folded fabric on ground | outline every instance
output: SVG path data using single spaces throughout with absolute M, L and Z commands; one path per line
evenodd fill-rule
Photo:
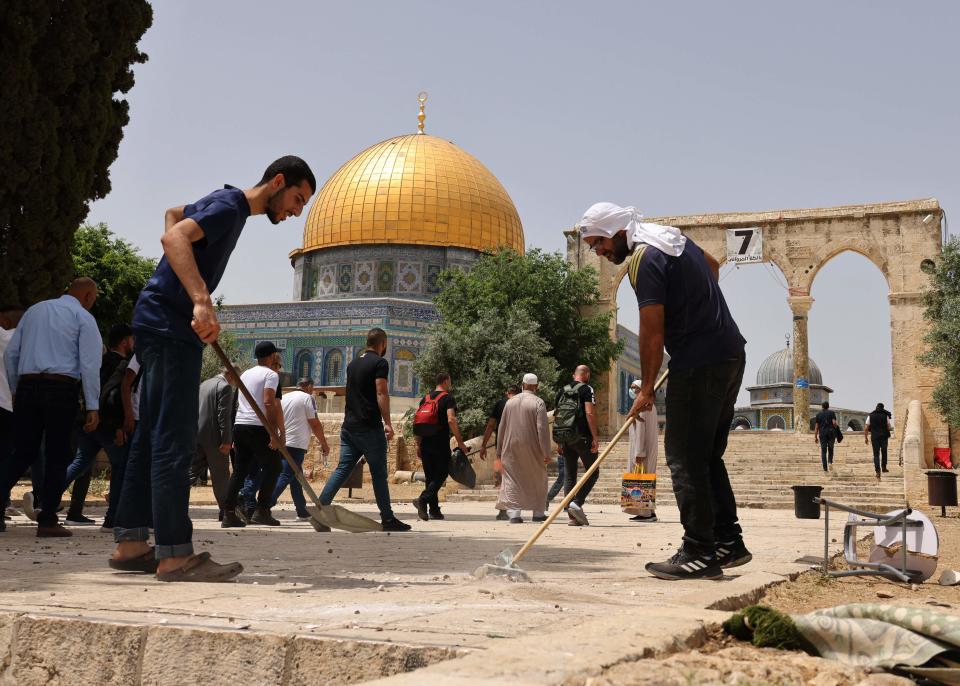
M 960 686 L 960 617 L 932 609 L 885 604 L 851 604 L 816 611 L 806 615 L 786 615 L 764 606 L 751 606 L 731 617 L 724 625 L 725 631 L 743 640 L 751 640 L 755 646 L 803 650 L 811 654 L 855 666 L 882 668 L 952 686 Z

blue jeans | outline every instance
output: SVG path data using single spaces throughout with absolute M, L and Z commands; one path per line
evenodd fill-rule
M 116 509 L 116 505 L 122 486 L 124 471 L 129 448 L 129 437 L 123 446 L 117 446 L 114 441 L 115 435 L 98 428 L 92 434 L 79 430 L 77 438 L 77 448 L 75 456 L 67 469 L 65 487 L 69 487 L 79 477 L 89 473 L 98 453 L 102 449 L 106 452 L 111 466 L 110 489 L 110 501 L 105 519 L 105 526 L 110 526 Z M 76 505 L 82 508 L 82 501 Z M 75 504 L 71 503 L 71 512 Z
M 559 494 L 563 487 L 565 479 L 565 460 L 562 456 L 557 461 L 558 471 L 557 478 L 548 491 L 547 498 L 548 505 L 558 493 Z
M 271 499 L 271 507 L 275 505 L 285 489 L 289 485 L 292 499 L 298 516 L 307 516 L 306 502 L 302 487 L 296 478 L 289 464 L 284 459 L 282 469 Z M 287 446 L 287 450 L 299 468 L 302 468 L 306 450 L 294 447 Z
M 341 442 L 339 464 L 328 479 L 320 496 L 321 505 L 329 505 L 342 485 L 349 477 L 360 458 L 365 457 L 370 470 L 375 497 L 382 521 L 394 519 L 387 480 L 387 444 L 383 429 L 379 427 L 368 429 L 352 429 L 342 428 L 340 436 Z
M 193 554 L 192 525 L 189 515 L 190 465 L 196 450 L 197 419 L 199 412 L 199 389 L 202 348 L 194 343 L 138 331 L 136 338 L 136 353 L 142 365 L 140 412 L 140 420 L 133 437 L 115 520 L 115 541 L 148 541 L 151 516 L 155 532 L 156 555 L 160 559 Z
M 261 486 L 262 480 L 262 470 L 259 464 L 255 463 L 250 467 L 250 471 L 244 482 L 239 494 L 239 503 L 242 508 L 249 511 L 255 509 L 257 504 L 257 493 Z

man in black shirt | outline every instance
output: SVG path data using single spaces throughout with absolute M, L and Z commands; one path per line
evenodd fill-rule
M 820 446 L 822 466 L 825 473 L 833 469 L 834 446 L 836 439 L 836 430 L 838 426 L 836 415 L 829 407 L 829 403 L 825 401 L 822 404 L 822 410 L 815 417 L 814 442 Z
M 578 461 L 582 461 L 585 470 L 589 469 L 598 458 L 598 434 L 595 410 L 595 393 L 593 387 L 589 385 L 591 371 L 587 365 L 579 365 L 574 372 L 572 386 L 578 386 L 579 404 L 580 409 L 576 419 L 580 438 L 577 442 L 564 445 L 557 445 L 558 452 L 563 455 L 564 465 L 564 492 L 569 493 L 577 482 L 578 468 Z M 573 526 L 590 525 L 583 508 L 586 499 L 599 478 L 599 468 L 592 475 L 568 506 L 568 525 Z M 563 392 L 562 388 L 555 400 L 555 408 L 559 403 Z
M 881 479 L 881 472 L 887 472 L 888 442 L 891 432 L 892 425 L 890 421 L 891 414 L 885 410 L 883 403 L 878 403 L 874 411 L 868 415 L 864 431 L 865 443 L 872 443 L 873 460 L 877 479 Z
M 435 389 L 421 400 L 420 407 L 424 406 L 428 399 L 436 402 L 437 410 L 438 428 L 434 434 L 425 436 L 416 436 L 417 452 L 422 464 L 426 480 L 425 490 L 413 502 L 418 512 L 419 518 L 425 521 L 444 518 L 439 506 L 438 494 L 449 474 L 449 466 L 451 458 L 450 437 L 452 433 L 457 442 L 458 447 L 466 454 L 468 450 L 462 438 L 457 421 L 456 414 L 457 406 L 454 397 L 450 394 L 451 382 L 449 374 L 442 372 L 435 376 Z
M 370 469 L 374 492 L 384 531 L 408 531 L 411 527 L 397 519 L 392 510 L 387 479 L 387 442 L 395 438 L 391 420 L 388 389 L 389 365 L 384 356 L 387 349 L 387 335 L 381 328 L 373 328 L 368 332 L 365 350 L 347 366 L 345 415 L 340 434 L 341 443 L 339 464 L 328 479 L 320 497 L 321 504 L 327 505 L 332 502 L 336 494 L 349 477 L 360 458 L 365 457 Z
M 590 208 L 578 224 L 582 237 L 598 255 L 620 265 L 630 256 L 627 272 L 637 298 L 640 316 L 639 337 L 642 385 L 629 415 L 634 416 L 654 406 L 654 383 L 662 362 L 664 349 L 670 354 L 666 407 L 665 453 L 684 530 L 683 543 L 678 553 L 665 562 L 646 564 L 646 571 L 661 579 L 722 579 L 723 569 L 748 563 L 753 558 L 743 543 L 733 494 L 723 457 L 745 364 L 745 341 L 731 315 L 718 282 L 720 264 L 676 228 L 645 222 L 635 208 L 599 202 Z

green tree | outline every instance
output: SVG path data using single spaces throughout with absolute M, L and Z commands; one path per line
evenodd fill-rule
M 156 259 L 140 256 L 137 248 L 112 233 L 104 223 L 93 226 L 89 225 L 81 226 L 73 236 L 72 262 L 74 274 L 91 277 L 98 283 L 98 297 L 92 312 L 105 339 L 108 331 L 116 323 L 131 323 L 133 310 L 140 292 L 156 268 Z
M 236 337 L 228 331 L 221 330 L 217 340 L 224 353 L 240 374 L 250 366 L 246 363 L 246 359 Z M 211 378 L 220 373 L 223 365 L 212 347 L 208 345 L 203 349 L 201 372 L 201 381 Z M 218 315 L 222 310 L 224 302 L 224 295 L 219 295 L 214 302 Z
M 147 59 L 136 45 L 152 22 L 152 10 L 147 0 L 7 0 L 0 5 L 0 78 L 3 84 L 3 104 L 0 108 L 0 257 L 0 300 L 29 304 L 61 293 L 71 278 L 72 236 L 88 213 L 89 202 L 106 196 L 110 189 L 109 167 L 116 158 L 123 128 L 129 121 L 127 101 L 114 96 L 129 92 L 135 82 L 131 66 Z
M 927 366 L 938 368 L 943 372 L 933 394 L 933 405 L 951 427 L 960 427 L 960 239 L 952 236 L 943 248 L 940 258 L 928 271 L 931 280 L 930 287 L 924 294 L 925 316 L 932 326 L 925 337 L 927 351 L 918 358 Z
M 540 395 L 551 403 L 555 394 L 558 372 L 556 361 L 550 354 L 550 345 L 539 333 L 537 324 L 523 308 L 504 311 L 485 310 L 473 321 L 464 325 L 445 320 L 431 327 L 429 342 L 426 348 L 416 359 L 414 370 L 423 381 L 425 391 L 433 388 L 432 377 L 441 370 L 451 374 L 458 405 L 458 421 L 466 438 L 479 434 L 485 425 L 489 408 L 501 397 L 507 386 L 518 383 L 524 373 L 534 372 L 540 380 Z
M 610 313 L 584 314 L 598 303 L 600 294 L 597 273 L 591 269 L 574 270 L 559 253 L 549 253 L 534 249 L 521 256 L 511 249 L 483 255 L 469 271 L 448 270 L 441 275 L 441 293 L 434 299 L 443 322 L 463 327 L 468 326 L 490 313 L 502 314 L 518 310 L 525 311 L 537 325 L 539 333 L 549 343 L 549 352 L 565 375 L 571 373 L 578 364 L 587 364 L 595 372 L 608 371 L 611 363 L 622 352 L 622 343 L 612 341 L 609 334 Z

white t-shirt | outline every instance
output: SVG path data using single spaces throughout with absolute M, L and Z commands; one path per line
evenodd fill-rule
M 143 384 L 143 377 L 137 380 L 136 377 L 140 370 L 140 364 L 135 353 L 130 359 L 128 363 L 127 370 L 134 373 L 134 378 L 133 382 L 137 385 L 132 390 L 131 397 L 132 411 L 134 420 L 139 422 L 139 408 L 142 384 Z
M 247 388 L 261 410 L 266 413 L 263 401 L 264 390 L 268 388 L 276 391 L 279 384 L 279 377 L 277 373 L 263 365 L 257 365 L 242 373 L 240 379 Z M 239 398 L 238 410 L 236 416 L 235 425 L 241 425 L 264 426 L 242 393 Z
M 317 415 L 313 397 L 305 392 L 298 390 L 284 395 L 281 401 L 286 432 L 286 446 L 305 450 L 309 448 L 310 438 L 312 431 L 308 422 L 309 419 L 315 419 Z
M 14 329 L 7 330 L 0 327 L 0 407 L 12 413 L 12 396 L 7 379 L 5 365 L 3 359 L 5 351 L 16 330 Z

